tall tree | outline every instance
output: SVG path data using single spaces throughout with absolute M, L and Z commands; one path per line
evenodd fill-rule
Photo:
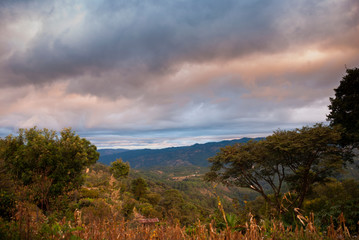
M 257 192 L 272 206 L 276 209 L 278 213 L 283 212 L 283 184 L 287 184 L 291 190 L 295 191 L 295 198 L 290 206 L 301 207 L 304 199 L 311 187 L 314 183 L 324 181 L 326 177 L 331 176 L 342 167 L 341 148 L 336 144 L 340 138 L 340 134 L 331 128 L 320 124 L 311 127 L 305 127 L 291 131 L 276 131 L 274 134 L 259 142 L 252 141 L 247 143 L 222 148 L 220 152 L 214 157 L 208 160 L 212 163 L 210 172 L 206 173 L 206 180 L 220 182 L 226 185 L 233 185 L 241 187 L 249 188 Z
M 345 146 L 359 147 L 359 71 L 358 67 L 353 69 L 347 69 L 346 72 L 347 73 L 342 79 L 338 88 L 334 89 L 335 93 L 335 97 L 330 99 L 331 104 L 329 106 L 330 112 L 327 118 L 332 126 L 338 126 L 342 128 L 342 135 L 341 144 Z
M 279 196 L 281 192 L 285 175 L 285 166 L 281 158 L 275 158 L 267 148 L 265 141 L 255 142 L 257 141 L 249 141 L 251 142 L 231 146 L 227 146 L 220 151 L 215 157 L 208 159 L 212 163 L 210 171 L 205 175 L 205 179 L 209 181 L 221 182 L 222 183 L 229 186 L 237 186 L 251 189 L 259 193 L 263 198 L 280 212 L 282 204 Z M 269 196 L 267 186 L 271 188 L 271 192 L 275 195 L 274 199 Z
M 141 178 L 134 179 L 131 183 L 131 190 L 134 195 L 135 199 L 138 200 L 146 195 L 148 188 L 147 188 L 148 186 L 146 182 L 143 178 L 139 177 Z
M 276 157 L 285 166 L 286 170 L 285 182 L 288 184 L 291 190 L 297 192 L 296 206 L 301 208 L 304 200 L 314 183 L 323 182 L 329 177 L 334 175 L 342 169 L 343 161 L 343 149 L 337 145 L 340 138 L 340 133 L 330 127 L 321 124 L 317 124 L 312 127 L 305 127 L 291 131 L 277 131 L 266 139 L 267 150 Z
M 49 199 L 61 195 L 70 190 L 78 188 L 83 182 L 82 172 L 86 166 L 93 164 L 98 160 L 99 154 L 96 149 L 96 146 L 92 145 L 89 141 L 76 135 L 75 132 L 68 128 L 64 129 L 58 134 L 54 131 L 46 129 L 39 130 L 35 127 L 30 129 L 20 129 L 17 136 L 9 135 L 3 141 L 0 156 L 4 161 L 7 168 L 13 178 L 21 182 L 24 186 L 30 185 L 36 191 L 35 196 L 41 204 L 42 209 L 47 209 Z
M 110 170 L 114 177 L 118 179 L 125 178 L 129 175 L 130 167 L 129 163 L 127 161 L 126 163 L 122 161 L 121 157 L 120 159 L 115 159 L 117 160 L 113 162 L 112 161 Z

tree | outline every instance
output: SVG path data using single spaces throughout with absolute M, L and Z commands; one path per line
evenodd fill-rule
M 5 167 L 4 160 L 0 158 L 0 219 L 2 218 L 8 220 L 8 222 L 11 218 L 13 210 L 15 206 L 14 187 L 14 183 L 12 180 L 10 175 Z M 0 149 L 2 144 L 2 140 L 0 138 Z
M 285 181 L 289 186 L 291 190 L 297 192 L 297 207 L 301 208 L 305 197 L 307 196 L 311 188 L 314 183 L 322 183 L 329 177 L 334 175 L 342 169 L 343 163 L 343 154 L 345 153 L 342 148 L 337 145 L 340 139 L 340 133 L 332 128 L 321 124 L 317 124 L 312 127 L 305 127 L 291 131 L 278 131 L 266 139 L 267 144 L 267 149 L 278 158 L 280 158 L 282 163 L 286 167 L 285 176 Z
M 44 129 L 40 130 L 35 127 L 30 129 L 19 129 L 18 136 L 9 135 L 3 141 L 0 156 L 4 161 L 7 169 L 14 179 L 19 181 L 25 186 L 31 186 L 35 192 L 34 195 L 42 209 L 46 210 L 48 207 L 49 200 L 81 186 L 83 182 L 82 172 L 86 166 L 93 164 L 98 160 L 99 154 L 96 149 L 96 146 L 92 145 L 89 141 L 76 135 L 75 132 L 68 128 L 63 129 L 58 135 L 55 131 Z
M 279 196 L 281 193 L 282 185 L 285 175 L 285 166 L 281 161 L 281 159 L 274 158 L 274 155 L 271 155 L 266 146 L 264 141 L 251 141 L 242 144 L 238 144 L 231 146 L 227 146 L 220 151 L 215 157 L 208 159 L 212 163 L 210 171 L 205 175 L 205 179 L 209 181 L 221 182 L 222 183 L 229 186 L 237 186 L 251 189 L 257 192 L 268 202 L 280 211 L 281 205 Z M 271 188 L 276 197 L 273 201 L 268 194 L 263 182 Z M 276 185 L 275 183 L 275 179 L 279 179 Z
M 134 195 L 135 199 L 138 200 L 146 195 L 148 186 L 146 182 L 143 178 L 136 178 L 138 179 L 134 179 L 131 183 L 131 190 Z
M 12 191 L 14 187 L 14 183 L 9 173 L 4 160 L 0 155 L 0 191 L 12 192 Z M 5 140 L 1 139 L 0 140 L 0 153 L 4 151 L 5 149 Z
M 118 179 L 125 178 L 129 175 L 130 167 L 129 163 L 127 162 L 125 163 L 121 160 L 123 159 L 115 159 L 117 160 L 113 162 L 112 161 L 110 170 L 114 177 Z
M 315 212 L 316 216 L 316 220 L 319 221 L 321 226 L 326 227 L 330 225 L 331 223 L 340 224 L 339 221 L 337 223 L 337 217 L 343 213 L 345 217 L 345 223 L 348 228 L 353 232 L 357 232 L 359 229 L 358 223 L 359 215 L 359 183 L 353 179 L 345 179 L 341 182 L 335 179 L 332 179 L 324 184 L 314 186 L 313 191 L 311 195 L 304 203 L 304 209 L 308 212 Z
M 178 216 L 180 215 L 180 210 L 179 210 L 184 203 L 184 201 L 183 197 L 179 191 L 174 189 L 169 189 L 171 190 L 166 190 L 163 194 L 163 198 L 160 203 L 161 206 L 163 206 L 166 213 L 166 215 Z M 176 212 L 176 214 L 173 213 Z
M 259 142 L 253 141 L 223 148 L 215 157 L 208 159 L 212 163 L 210 171 L 206 174 L 205 180 L 219 182 L 229 186 L 233 185 L 251 189 L 257 192 L 280 214 L 283 210 L 283 185 L 286 184 L 291 190 L 296 192 L 296 197 L 288 207 L 296 206 L 300 208 L 312 185 L 317 182 L 323 182 L 328 176 L 332 176 L 342 165 L 341 154 L 341 150 L 336 143 L 340 138 L 340 134 L 331 128 L 320 124 L 310 127 L 306 127 L 290 131 L 276 131 L 274 134 Z
M 178 221 L 182 224 L 187 225 L 192 224 L 200 218 L 200 212 L 197 206 L 188 201 L 182 196 L 181 192 L 175 189 L 170 189 L 162 192 L 162 198 L 158 205 L 162 207 L 162 214 L 170 220 L 173 221 Z
M 331 126 L 338 126 L 342 128 L 342 135 L 341 144 L 345 146 L 349 145 L 353 147 L 359 147 L 359 71 L 358 67 L 353 69 L 347 69 L 346 72 L 347 73 L 342 79 L 338 88 L 334 89 L 335 93 L 335 98 L 330 98 L 331 103 L 329 106 L 330 113 L 327 115 L 327 119 L 330 123 Z

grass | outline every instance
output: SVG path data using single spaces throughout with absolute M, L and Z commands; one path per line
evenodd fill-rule
M 118 239 L 135 240 L 149 239 L 152 240 L 168 239 L 175 240 L 179 239 L 198 240 L 210 239 L 214 240 L 269 239 L 356 239 L 358 238 L 351 236 L 345 225 L 345 220 L 343 214 L 339 218 L 340 224 L 336 229 L 332 223 L 325 231 L 319 231 L 314 224 L 314 213 L 309 216 L 298 215 L 301 225 L 294 228 L 285 226 L 281 221 L 261 221 L 258 224 L 252 215 L 248 222 L 241 226 L 230 227 L 227 223 L 225 228 L 221 230 L 216 228 L 215 222 L 207 223 L 203 223 L 199 221 L 192 227 L 183 227 L 177 224 L 163 222 L 150 226 L 145 226 L 138 223 L 134 220 L 130 221 L 126 221 L 115 213 L 110 217 L 99 219 L 97 218 L 87 219 L 85 225 L 81 210 L 75 210 L 72 221 L 64 218 L 60 221 L 55 221 L 51 222 L 48 218 L 36 216 L 36 213 L 32 211 L 25 206 L 21 206 L 21 211 L 17 216 L 16 222 L 12 222 L 12 226 L 8 227 L 14 230 L 2 239 L 64 239 L 77 240 L 82 239 L 101 240 L 105 239 L 112 240 Z

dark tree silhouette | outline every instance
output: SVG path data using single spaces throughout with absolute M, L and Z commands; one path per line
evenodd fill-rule
M 342 134 L 340 143 L 344 146 L 359 147 L 359 71 L 358 67 L 353 69 L 347 69 L 346 72 L 347 73 L 342 79 L 338 88 L 334 89 L 335 93 L 335 97 L 330 99 L 331 104 L 329 105 L 330 113 L 327 118 L 330 122 L 331 126 L 337 126 L 342 129 Z

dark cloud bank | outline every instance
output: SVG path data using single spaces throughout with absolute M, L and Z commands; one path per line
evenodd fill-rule
M 85 1 L 4 1 L 0 4 L 0 36 L 0 86 L 13 89 L 29 86 L 40 88 L 62 82 L 66 83 L 66 93 L 93 96 L 110 101 L 121 99 L 131 99 L 148 111 L 153 108 L 158 115 L 146 124 L 143 129 L 153 128 L 164 129 L 182 127 L 197 129 L 226 124 L 248 132 L 245 126 L 257 121 L 259 125 L 266 121 L 268 128 L 292 123 L 287 108 L 311 106 L 328 95 L 336 85 L 344 70 L 344 64 L 354 65 L 359 62 L 358 54 L 331 61 L 327 60 L 300 68 L 284 70 L 280 73 L 273 73 L 269 67 L 261 65 L 254 67 L 269 74 L 254 79 L 252 84 L 247 83 L 241 71 L 224 73 L 202 80 L 196 79 L 190 73 L 181 89 L 168 87 L 170 79 L 187 66 L 226 65 L 230 62 L 283 54 L 311 48 L 323 52 L 336 49 L 358 53 L 359 45 L 354 39 L 359 37 L 359 2 L 355 0 L 337 1 L 302 1 L 290 2 L 278 0 L 264 1 L 197 0 L 167 1 L 101 1 L 91 2 Z M 21 22 L 35 23 L 27 30 L 36 29 L 32 37 L 27 41 L 17 43 L 9 40 L 17 39 L 17 30 L 11 26 L 25 29 Z M 254 97 L 256 91 L 274 92 L 275 88 L 288 92 L 287 97 L 268 100 Z M 96 129 L 107 128 L 100 124 Z M 218 99 L 227 99 L 221 103 Z
M 16 14 L 32 15 L 43 23 L 42 28 L 25 51 L 14 51 L 6 64 L 14 79 L 1 79 L 8 84 L 38 84 L 66 79 L 75 79 L 82 75 L 91 76 L 88 80 L 74 80 L 71 91 L 87 91 L 92 94 L 99 95 L 111 93 L 113 88 L 121 90 L 121 84 L 137 88 L 148 80 L 173 72 L 183 63 L 197 63 L 235 58 L 248 54 L 284 51 L 299 44 L 326 41 L 341 32 L 358 26 L 358 1 L 346 1 L 332 5 L 324 2 L 302 1 L 298 3 L 286 3 L 282 1 L 187 1 L 101 1 L 96 3 L 83 1 L 79 7 L 72 1 L 62 4 L 56 1 L 51 4 L 43 2 L 34 1 L 27 3 L 9 2 L 2 11 L 6 11 L 7 7 Z M 107 78 L 102 76 L 108 71 L 115 71 L 117 77 Z M 75 23 L 68 20 L 82 14 L 82 19 Z M 94 89 L 88 88 L 81 85 L 93 85 Z M 95 84 L 100 80 L 102 84 Z

